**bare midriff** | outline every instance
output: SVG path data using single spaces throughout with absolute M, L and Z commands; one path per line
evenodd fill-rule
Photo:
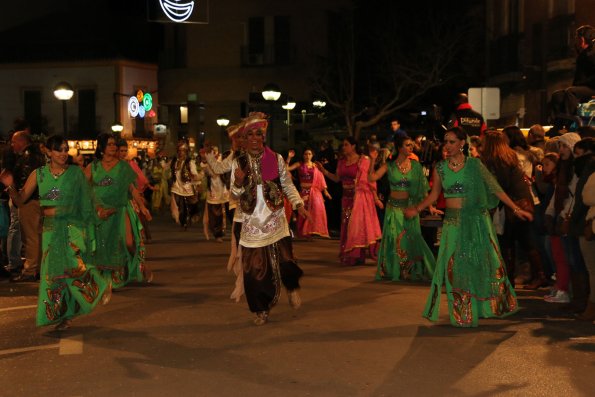
M 56 207 L 51 206 L 51 207 L 44 206 L 46 207 L 42 207 L 42 213 L 44 217 L 51 217 L 55 216 L 56 212 Z
M 463 200 L 463 198 L 446 198 L 446 208 L 454 208 L 458 209 L 462 208 Z
M 391 191 L 390 196 L 391 199 L 401 200 L 404 199 L 408 199 L 409 197 L 409 193 L 406 191 Z
M 310 188 L 312 185 L 312 183 L 302 183 L 304 182 L 300 183 L 301 188 L 306 189 Z

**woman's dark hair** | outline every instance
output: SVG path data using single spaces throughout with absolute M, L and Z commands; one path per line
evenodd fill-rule
M 67 142 L 62 135 L 53 135 L 47 139 L 45 146 L 50 150 L 60 151 L 62 145 L 65 143 L 67 144 Z
M 407 140 L 412 140 L 412 138 L 407 135 L 395 135 L 393 140 L 395 148 L 396 150 L 400 149 Z
M 343 139 L 343 140 L 348 142 L 350 145 L 355 146 L 355 151 L 358 155 L 360 153 L 359 150 L 357 143 L 357 142 L 353 136 L 348 136 Z
M 356 145 L 357 147 L 357 143 L 354 137 L 352 136 L 348 136 L 344 138 L 344 141 L 346 141 L 350 143 L 352 145 Z
M 482 143 L 482 154 L 481 159 L 488 169 L 493 170 L 499 165 L 505 165 L 509 167 L 516 167 L 520 164 L 516 153 L 509 145 L 507 136 L 502 132 L 491 129 L 485 132 Z
M 595 139 L 590 137 L 586 137 L 588 138 L 584 138 L 575 144 L 574 149 L 575 150 L 578 148 L 586 152 L 590 152 L 595 153 Z
M 529 146 L 525 137 L 521 129 L 517 126 L 507 126 L 502 130 L 507 137 L 509 141 L 509 146 L 512 148 L 519 147 L 526 151 L 529 150 Z
M 95 157 L 100 160 L 103 158 L 103 155 L 107 147 L 107 146 L 109 139 L 114 139 L 114 138 L 113 134 L 109 133 L 102 133 L 98 135 L 97 140 L 97 144 L 95 152 Z
M 448 133 L 453 133 L 456 137 L 457 139 L 466 141 L 463 147 L 463 153 L 468 156 L 469 149 L 469 145 L 467 141 L 468 136 L 466 132 L 460 127 L 453 127 L 449 129 L 448 129 L 444 132 L 444 136 Z
M 120 138 L 116 140 L 116 145 L 118 148 L 123 147 L 128 147 L 128 143 L 125 139 L 121 138 Z

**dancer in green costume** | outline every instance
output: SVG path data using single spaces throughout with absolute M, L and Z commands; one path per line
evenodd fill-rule
M 54 136 L 48 139 L 47 146 L 49 150 L 50 163 L 32 172 L 20 193 L 16 192 L 9 177 L 3 177 L 2 182 L 8 185 L 11 197 L 17 205 L 29 198 L 38 188 L 43 215 L 42 250 L 41 277 L 38 297 L 37 326 L 57 324 L 56 329 L 61 330 L 68 328 L 73 317 L 91 312 L 98 302 L 107 303 L 111 294 L 111 286 L 109 281 L 103 278 L 98 270 L 88 262 L 93 250 L 93 230 L 94 210 L 92 204 L 90 189 L 83 173 L 78 166 L 67 166 L 68 150 L 67 142 L 60 136 Z
M 151 216 L 134 184 L 137 175 L 127 162 L 119 160 L 115 138 L 110 134 L 99 134 L 97 141 L 96 158 L 85 170 L 86 177 L 90 180 L 94 195 L 94 202 L 97 218 L 95 230 L 97 248 L 92 262 L 105 276 L 111 280 L 113 288 L 119 288 L 131 281 L 150 280 L 150 276 L 144 265 L 144 257 L 145 249 L 141 234 L 142 226 L 138 217 L 129 202 L 131 197 L 150 221 Z
M 385 163 L 376 172 L 370 167 L 369 182 L 379 180 L 387 171 L 391 193 L 387 201 L 383 227 L 383 233 L 378 256 L 378 265 L 376 275 L 376 280 L 390 280 L 394 281 L 407 280 L 431 279 L 435 268 L 435 259 L 433 254 L 421 234 L 419 215 L 406 219 L 403 212 L 405 208 L 418 204 L 426 197 L 429 190 L 429 185 L 420 163 L 410 159 L 413 148 L 413 141 L 407 136 L 396 136 L 394 144 L 398 152 L 396 160 Z M 430 206 L 432 212 L 436 211 Z
M 442 285 L 445 285 L 451 324 L 458 327 L 477 327 L 479 318 L 508 316 L 518 310 L 517 299 L 513 288 L 509 282 L 492 222 L 488 211 L 496 206 L 499 200 L 512 209 L 519 218 L 532 221 L 532 214 L 521 209 L 502 190 L 495 179 L 478 159 L 465 157 L 464 152 L 467 136 L 460 127 L 454 127 L 445 133 L 445 148 L 447 159 L 439 162 L 434 172 L 432 190 L 429 196 L 421 203 L 405 210 L 406 217 L 412 218 L 438 198 L 439 192 L 443 190 L 446 201 L 446 211 L 436 266 L 429 295 L 423 315 L 431 321 L 438 321 Z

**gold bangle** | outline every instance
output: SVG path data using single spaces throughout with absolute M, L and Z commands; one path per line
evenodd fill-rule
M 521 209 L 520 207 L 516 207 L 513 209 L 513 213 L 515 214 L 521 210 Z

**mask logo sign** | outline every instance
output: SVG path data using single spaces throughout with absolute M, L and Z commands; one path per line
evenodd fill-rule
M 194 1 L 172 0 L 159 0 L 160 5 L 162 9 L 165 14 L 171 21 L 176 22 L 183 22 L 190 18 L 194 8 Z

